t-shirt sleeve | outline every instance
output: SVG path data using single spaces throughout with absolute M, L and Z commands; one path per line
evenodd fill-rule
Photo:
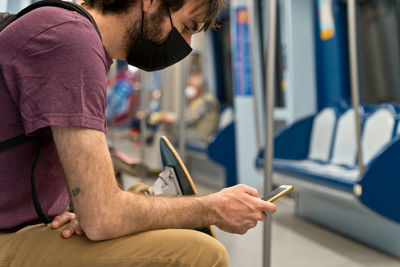
M 31 134 L 40 129 L 50 126 L 81 126 L 106 132 L 106 98 L 107 74 L 108 69 L 105 49 L 97 33 L 85 17 L 80 18 L 76 14 L 76 19 L 61 23 L 45 30 L 32 38 L 23 48 L 11 64 L 14 74 L 14 78 L 18 80 L 19 95 L 16 100 L 19 106 L 22 120 L 26 134 Z

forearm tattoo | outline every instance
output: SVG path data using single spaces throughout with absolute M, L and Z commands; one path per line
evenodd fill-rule
M 79 187 L 77 188 L 72 189 L 72 196 L 75 197 L 81 192 L 80 188 Z

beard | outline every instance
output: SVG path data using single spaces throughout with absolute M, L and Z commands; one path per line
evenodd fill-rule
M 165 6 L 161 6 L 156 13 L 146 16 L 142 12 L 143 19 L 136 20 L 127 30 L 124 37 L 125 47 L 125 52 L 127 56 L 134 47 L 135 43 L 137 39 L 143 31 L 143 37 L 154 42 L 155 43 L 160 44 L 164 42 L 166 38 L 163 35 L 163 26 L 165 19 L 168 15 L 168 13 Z

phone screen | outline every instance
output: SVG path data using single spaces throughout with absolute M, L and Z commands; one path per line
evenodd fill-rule
M 263 197 L 262 196 L 262 200 L 266 201 L 270 201 L 271 202 L 277 199 L 293 189 L 294 187 L 291 185 L 283 185 L 269 193 Z

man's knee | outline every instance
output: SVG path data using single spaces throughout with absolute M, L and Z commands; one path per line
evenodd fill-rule
M 211 242 L 208 245 L 207 243 L 208 253 L 206 253 L 210 259 L 210 264 L 212 265 L 208 265 L 206 266 L 227 267 L 228 265 L 228 256 L 225 246 L 217 240 L 213 238 Z
M 192 241 L 195 249 L 197 250 L 197 254 L 193 262 L 193 266 L 207 266 L 224 267 L 228 266 L 228 255 L 226 250 L 224 246 L 217 240 L 205 234 L 194 231 L 191 236 Z

